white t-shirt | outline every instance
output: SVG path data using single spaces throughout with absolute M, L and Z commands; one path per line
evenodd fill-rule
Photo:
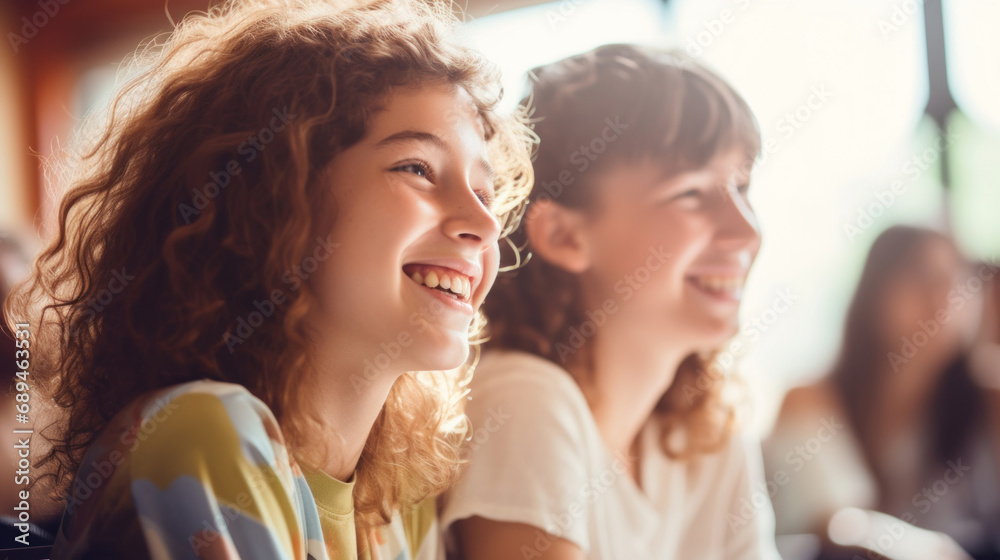
M 475 428 L 468 452 L 469 464 L 460 480 L 447 497 L 440 524 L 446 529 L 455 521 L 473 516 L 532 525 L 540 529 L 532 545 L 521 550 L 522 559 L 535 558 L 550 545 L 546 532 L 578 544 L 587 559 L 613 560 L 674 559 L 723 560 L 780 559 L 774 547 L 773 514 L 763 478 L 759 447 L 736 437 L 719 452 L 686 461 L 670 460 L 657 442 L 658 426 L 651 421 L 642 432 L 641 490 L 624 465 L 604 443 L 582 392 L 568 372 L 548 360 L 519 351 L 486 352 L 473 378 L 467 412 Z

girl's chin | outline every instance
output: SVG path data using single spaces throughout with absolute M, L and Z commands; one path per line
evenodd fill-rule
M 470 352 L 467 340 L 463 338 L 462 344 L 458 345 L 454 344 L 442 345 L 425 345 L 422 353 L 424 359 L 419 360 L 422 365 L 421 371 L 446 371 L 455 369 L 463 365 L 468 359 Z
M 700 330 L 700 340 L 697 345 L 699 348 L 714 349 L 725 345 L 731 340 L 739 334 L 738 326 L 735 321 L 730 322 L 718 321 L 713 321 L 711 324 L 705 325 L 705 328 Z

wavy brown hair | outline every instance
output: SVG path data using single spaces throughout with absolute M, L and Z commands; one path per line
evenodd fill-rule
M 592 211 L 601 171 L 613 165 L 648 157 L 660 162 L 673 174 L 704 167 L 715 155 L 742 148 L 751 163 L 759 153 L 760 134 L 753 116 L 745 101 L 718 76 L 685 55 L 672 51 L 618 44 L 603 47 L 532 70 L 532 89 L 521 105 L 531 106 L 535 132 L 541 140 L 534 155 L 535 184 L 529 200 L 544 199 L 577 210 Z M 523 350 L 561 364 L 560 347 L 565 347 L 573 329 L 587 320 L 577 276 L 540 258 L 535 259 L 498 279 L 485 305 L 490 339 L 486 347 Z M 735 407 L 723 397 L 725 388 L 734 384 L 731 377 L 721 374 L 715 352 L 708 355 L 693 354 L 684 359 L 671 386 L 662 397 L 654 411 L 664 427 L 663 449 L 671 457 L 685 457 L 717 449 L 727 441 L 734 424 Z M 574 154 L 600 136 L 607 119 L 618 120 L 622 129 L 619 139 L 606 143 L 604 151 L 578 174 Z M 524 227 L 519 227 L 510 238 L 517 249 L 514 258 L 531 249 Z M 587 344 L 574 354 L 586 372 L 593 360 Z M 684 444 L 670 443 L 674 429 L 683 426 L 687 437 Z M 525 220 L 532 219 L 530 206 Z
M 495 112 L 502 94 L 497 69 L 453 38 L 458 19 L 449 3 L 390 0 L 351 3 L 319 0 L 232 0 L 208 11 L 189 15 L 166 37 L 152 40 L 138 51 L 131 66 L 138 74 L 118 91 L 109 109 L 80 127 L 77 156 L 63 159 L 63 175 L 69 186 L 59 209 L 57 234 L 34 264 L 32 279 L 20 286 L 5 311 L 8 317 L 34 317 L 33 376 L 66 413 L 45 463 L 63 484 L 78 469 L 82 454 L 114 415 L 128 403 L 149 390 L 204 378 L 241 384 L 266 403 L 278 419 L 292 455 L 303 462 L 302 435 L 319 420 L 302 412 L 300 389 L 311 370 L 304 316 L 315 297 L 307 282 L 289 289 L 286 275 L 313 252 L 329 211 L 321 193 L 330 188 L 320 179 L 332 158 L 364 137 L 367 123 L 394 90 L 447 82 L 470 92 L 484 121 L 491 162 L 496 169 L 494 210 L 506 234 L 517 225 L 532 178 L 530 156 L 532 135 L 523 118 Z M 462 431 L 462 371 L 429 384 L 416 373 L 403 375 L 393 387 L 359 460 L 354 498 L 359 529 L 388 521 L 395 508 L 439 493 L 456 475 Z M 232 344 L 235 326 L 277 289 L 288 298 L 256 329 L 250 343 Z M 478 316 L 469 337 L 475 337 L 483 319 Z

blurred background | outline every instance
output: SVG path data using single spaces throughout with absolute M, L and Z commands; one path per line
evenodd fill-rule
M 861 546 L 870 557 L 927 558 L 965 557 L 948 547 L 957 542 L 982 558 L 1000 549 L 1000 424 L 997 420 L 1000 358 L 1000 274 L 1000 172 L 1000 2 L 991 0 L 568 0 L 546 3 L 523 0 L 468 0 L 464 36 L 504 69 L 509 109 L 526 89 L 528 69 L 607 43 L 632 42 L 677 47 L 720 73 L 747 99 L 759 122 L 765 147 L 754 173 L 750 197 L 762 225 L 764 243 L 744 294 L 739 351 L 732 356 L 751 390 L 750 429 L 766 440 L 767 487 L 760 490 L 774 502 L 783 555 L 790 560 L 837 554 L 833 545 Z M 115 85 L 120 64 L 142 39 L 167 31 L 189 11 L 207 9 L 206 0 L 0 0 L 0 25 L 7 42 L 0 50 L 0 261 L 6 284 L 25 274 L 24 263 L 50 234 L 59 193 L 39 162 L 67 142 L 76 123 L 89 112 L 102 109 Z M 891 520 L 875 516 L 875 509 L 894 516 Z

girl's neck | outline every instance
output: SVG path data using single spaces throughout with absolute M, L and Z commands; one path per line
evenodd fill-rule
M 660 399 L 673 382 L 677 369 L 687 352 L 644 343 L 638 340 L 623 344 L 614 344 L 608 335 L 591 340 L 592 362 L 591 367 L 576 366 L 570 369 L 586 398 L 598 428 L 605 442 L 613 453 L 622 458 L 631 458 L 638 447 L 636 441 Z M 632 471 L 637 474 L 637 467 Z
M 315 375 L 304 394 L 308 395 L 307 400 L 303 405 L 310 407 L 318 416 L 325 428 L 321 433 L 307 434 L 304 444 L 308 456 L 317 458 L 319 470 L 342 481 L 348 480 L 354 472 L 372 428 L 383 408 L 393 384 L 403 372 L 382 371 L 375 375 L 367 375 L 363 360 L 354 360 L 349 351 L 328 344 L 314 355 Z

